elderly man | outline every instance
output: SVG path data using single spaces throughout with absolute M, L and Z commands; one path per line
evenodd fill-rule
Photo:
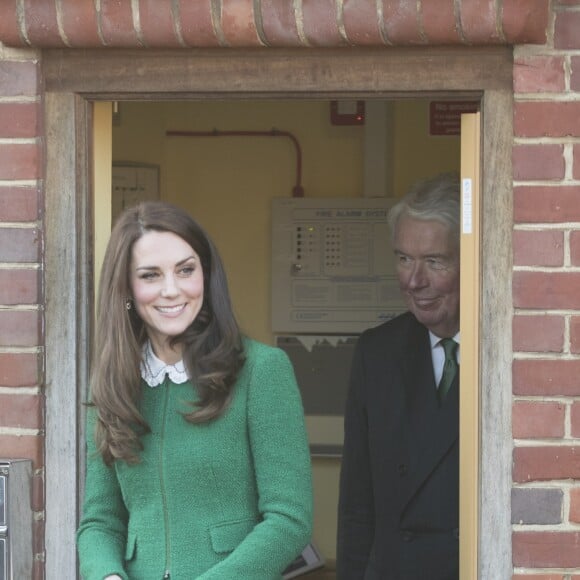
M 459 330 L 459 234 L 460 202 L 459 181 L 456 175 L 444 174 L 415 185 L 392 209 L 389 216 L 400 287 L 409 311 L 362 334 L 355 352 L 345 415 L 345 438 L 340 487 L 337 562 L 338 580 L 459 580 L 459 383 L 458 362 Z

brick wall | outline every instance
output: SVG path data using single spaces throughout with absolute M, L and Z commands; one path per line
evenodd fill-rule
M 549 0 L 380 0 L 313 0 L 298 2 L 287 0 L 208 0 L 202 1 L 172 0 L 99 0 L 20 0 L 20 2 L 4 2 L 1 6 L 0 39 L 9 46 L 60 47 L 103 47 L 135 48 L 215 47 L 396 46 L 400 45 L 507 44 L 544 42 Z
M 27 458 L 33 461 L 33 494 L 32 503 L 35 514 L 34 546 L 36 578 L 42 578 L 43 542 L 43 426 L 44 407 L 43 403 L 42 292 L 42 154 L 42 109 L 38 57 L 32 50 L 15 50 L 0 46 L 0 458 Z
M 514 580 L 580 580 L 580 324 L 580 0 L 551 0 L 547 41 L 544 35 L 547 0 L 444 0 L 361 2 L 352 0 L 303 2 L 300 14 L 288 0 L 209 0 L 205 3 L 102 0 L 98 3 L 73 0 L 24 0 L 0 6 L 0 39 L 12 46 L 169 46 L 311 46 L 469 43 L 540 42 L 536 47 L 526 43 L 515 48 L 514 77 L 514 161 L 513 392 L 514 481 L 512 499 Z M 43 578 L 43 417 L 44 413 L 42 251 L 43 170 L 42 83 L 39 64 L 40 50 L 8 48 L 0 43 L 0 457 L 24 457 L 34 460 L 34 487 L 36 580 Z M 177 25 L 172 10 L 178 5 L 182 8 Z M 139 18 L 130 12 L 139 5 Z M 33 17 L 36 8 L 43 17 Z
M 580 388 L 580 177 L 580 0 L 556 0 L 552 7 L 548 38 L 546 46 L 519 46 L 514 51 L 514 218 L 513 247 L 514 251 L 513 298 L 515 313 L 513 321 L 514 360 L 513 365 L 513 480 L 512 507 L 514 579 L 557 580 L 580 579 L 580 477 Z

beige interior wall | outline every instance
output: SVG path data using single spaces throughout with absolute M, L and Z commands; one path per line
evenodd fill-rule
M 120 103 L 119 125 L 113 126 L 113 160 L 159 164 L 161 198 L 184 207 L 203 225 L 218 246 L 226 267 L 234 306 L 243 330 L 256 339 L 272 344 L 274 339 L 270 329 L 270 201 L 273 196 L 290 196 L 296 179 L 296 157 L 294 147 L 287 138 L 201 138 L 167 137 L 165 131 L 249 130 L 266 132 L 273 128 L 294 133 L 302 148 L 302 184 L 307 197 L 338 197 L 361 196 L 363 192 L 364 127 L 358 126 L 332 126 L 329 101 L 202 101 L 204 102 Z M 399 196 L 416 180 L 442 171 L 459 170 L 460 139 L 453 137 L 429 137 L 428 102 L 408 100 L 394 102 L 393 191 Z M 335 559 L 336 515 L 340 461 L 334 458 L 313 458 L 315 513 L 314 540 L 326 559 Z
M 395 145 L 393 149 L 394 159 L 394 191 L 396 195 L 401 195 L 417 180 L 432 176 L 443 171 L 459 171 L 460 147 L 460 141 L 459 137 L 435 136 L 429 136 L 429 101 L 423 100 L 402 100 L 395 102 L 394 107 Z

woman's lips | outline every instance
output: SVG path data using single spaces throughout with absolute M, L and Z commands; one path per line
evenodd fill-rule
M 184 310 L 186 305 L 184 304 L 178 304 L 180 305 L 170 306 L 155 306 L 156 310 L 162 314 L 178 314 Z

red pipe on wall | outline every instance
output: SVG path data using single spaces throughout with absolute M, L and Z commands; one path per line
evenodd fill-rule
M 295 147 L 297 160 L 296 163 L 296 183 L 292 190 L 292 197 L 304 197 L 304 190 L 301 184 L 302 158 L 301 147 L 296 137 L 291 133 L 287 131 L 282 131 L 275 129 L 268 131 L 240 130 L 230 130 L 222 131 L 218 130 L 206 131 L 176 131 L 174 130 L 166 131 L 166 136 L 183 137 L 280 137 L 289 138 L 293 143 Z

